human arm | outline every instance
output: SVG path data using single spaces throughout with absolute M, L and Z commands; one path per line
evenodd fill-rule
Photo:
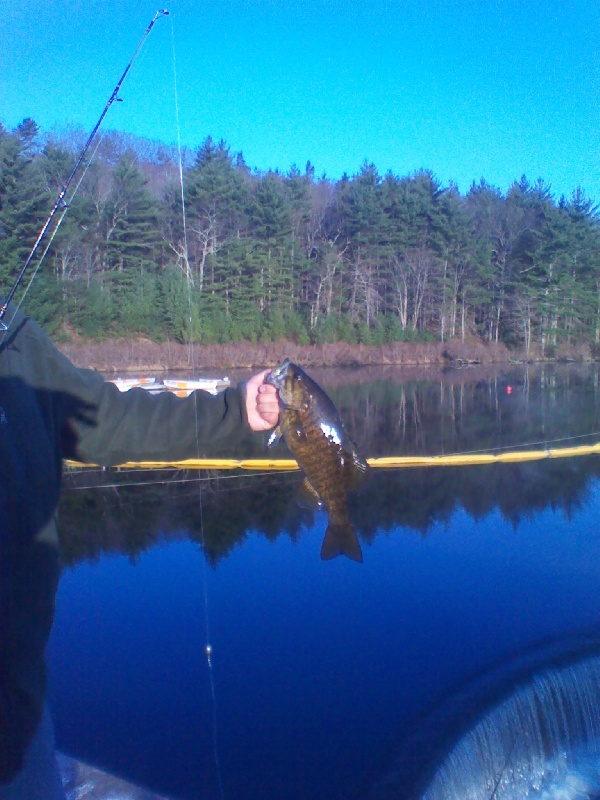
M 118 463 L 128 460 L 177 460 L 197 456 L 199 450 L 229 441 L 235 443 L 249 429 L 254 432 L 267 431 L 276 424 L 279 416 L 279 407 L 275 388 L 264 383 L 268 369 L 215 396 L 201 390 L 194 392 L 187 398 L 179 398 L 167 393 L 152 396 L 145 389 L 132 389 L 125 393 L 115 392 L 113 385 L 104 383 L 98 408 L 98 426 L 83 426 L 78 445 L 78 458 L 105 464 Z
M 106 465 L 133 460 L 179 460 L 196 456 L 199 448 L 211 448 L 217 443 L 237 442 L 242 434 L 250 430 L 266 430 L 276 422 L 276 399 L 271 387 L 264 385 L 264 372 L 215 396 L 202 391 L 193 392 L 188 398 L 179 398 L 166 392 L 159 395 L 152 395 L 142 388 L 123 392 L 94 371 L 75 367 L 53 344 L 36 324 L 19 313 L 11 325 L 10 341 L 6 349 L 6 360 L 25 382 L 46 396 L 53 410 L 54 425 L 60 432 L 63 457 Z

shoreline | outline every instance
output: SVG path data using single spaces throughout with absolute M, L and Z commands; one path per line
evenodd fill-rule
M 98 342 L 80 340 L 58 343 L 58 349 L 77 365 L 113 375 L 137 373 L 153 373 L 158 375 L 179 372 L 200 377 L 204 375 L 219 376 L 230 370 L 253 370 L 272 367 L 287 357 L 306 368 L 407 367 L 459 367 L 482 365 L 569 361 L 581 363 L 593 361 L 590 346 L 584 345 L 558 351 L 550 358 L 531 352 L 512 351 L 502 344 L 487 344 L 477 339 L 458 341 L 426 343 L 408 343 L 398 342 L 376 346 L 354 345 L 342 342 L 319 345 L 299 345 L 293 342 L 285 341 L 252 344 L 244 342 L 232 344 L 201 344 L 187 345 L 171 342 L 158 343 L 147 339 L 138 338 L 129 340 L 109 340 Z
M 110 340 L 101 342 L 75 341 L 58 344 L 58 348 L 78 366 L 90 368 L 106 373 L 139 373 L 194 372 L 199 374 L 203 372 L 220 373 L 224 370 L 268 368 L 280 362 L 286 357 L 306 367 L 423 366 L 460 366 L 478 364 L 508 363 L 520 358 L 502 345 L 487 345 L 479 341 L 439 343 L 394 343 L 377 346 L 355 345 L 340 343 L 317 345 L 299 345 L 293 342 L 283 341 L 271 343 L 202 344 L 186 345 L 171 342 L 159 343 L 139 338 L 131 340 Z

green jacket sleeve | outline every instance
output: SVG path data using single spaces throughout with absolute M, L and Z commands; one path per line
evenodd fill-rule
M 212 444 L 235 441 L 246 422 L 244 403 L 245 393 L 243 385 L 227 390 L 216 396 L 203 391 L 196 391 L 186 398 L 179 398 L 167 392 L 153 396 L 143 389 L 132 389 L 123 393 L 110 383 L 104 382 L 99 386 L 95 375 L 78 375 L 84 386 L 83 396 L 91 398 L 89 411 L 82 420 L 78 415 L 70 421 L 71 429 L 75 432 L 73 449 L 68 456 L 81 461 L 109 465 L 135 460 L 180 460 L 196 456 Z
M 124 393 L 94 370 L 77 368 L 57 349 L 41 329 L 30 319 L 18 317 L 20 330 L 16 341 L 21 340 L 19 365 L 25 372 L 23 379 L 35 388 L 52 394 L 61 417 L 57 422 L 62 428 L 63 457 L 107 466 L 133 460 L 177 460 L 195 457 L 201 449 L 205 451 L 213 445 L 236 441 L 248 428 L 245 406 L 245 383 L 214 396 L 204 391 L 197 391 L 184 399 L 166 392 L 154 396 L 143 389 L 132 389 Z

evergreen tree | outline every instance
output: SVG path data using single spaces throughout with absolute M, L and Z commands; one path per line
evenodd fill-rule
M 37 154 L 38 148 L 38 127 L 32 119 L 25 119 L 12 134 L 0 130 L 0 282 L 7 291 L 27 258 L 52 207 L 52 202 L 55 198 L 50 191 Z
M 280 176 L 274 173 L 268 173 L 257 183 L 253 200 L 249 210 L 249 230 L 253 244 L 252 266 L 247 262 L 255 276 L 256 300 L 261 311 L 269 309 L 271 305 L 276 305 L 279 309 L 290 308 L 295 294 L 291 258 L 291 212 L 283 182 Z
M 156 204 L 146 189 L 146 180 L 141 173 L 132 154 L 127 154 L 118 160 L 113 171 L 111 190 L 102 211 L 101 223 L 105 245 L 104 254 L 104 285 L 117 302 L 119 327 L 129 331 L 152 331 L 155 315 L 154 307 L 156 290 L 154 277 L 160 264 L 160 252 L 161 244 L 158 232 Z
M 191 273 L 189 277 L 196 282 L 198 291 L 202 292 L 206 282 L 212 283 L 219 253 L 231 238 L 244 236 L 246 226 L 246 211 L 249 201 L 249 183 L 247 170 L 240 154 L 234 157 L 223 139 L 215 145 L 209 136 L 198 150 L 194 166 L 186 174 L 186 184 L 185 200 L 188 223 L 188 243 Z M 175 210 L 180 218 L 180 207 Z

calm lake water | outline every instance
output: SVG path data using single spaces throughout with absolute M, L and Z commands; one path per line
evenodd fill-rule
M 467 780 L 471 797 L 524 798 L 523 772 L 536 768 L 529 797 L 557 797 L 565 781 L 579 787 L 560 797 L 593 797 L 593 780 L 600 786 L 594 660 L 600 649 L 600 458 L 591 456 L 488 466 L 379 470 L 351 504 L 365 563 L 318 558 L 327 515 L 296 504 L 300 473 L 245 474 L 90 472 L 66 475 L 61 517 L 66 567 L 58 593 L 56 622 L 49 649 L 50 696 L 60 749 L 175 798 L 249 800 L 429 798 L 458 800 L 468 796 L 453 771 Z M 438 372 L 379 370 L 312 372 L 334 400 L 353 438 L 367 456 L 451 453 L 586 444 L 600 440 L 600 379 L 597 367 L 519 367 L 500 373 L 481 368 Z M 477 747 L 464 738 L 479 721 L 497 754 L 496 766 L 475 765 Z M 242 442 L 231 455 L 265 456 L 265 436 Z M 585 695 L 584 710 L 569 711 L 571 698 Z M 523 721 L 531 710 L 533 735 Z M 288 456 L 280 444 L 270 455 Z M 555 750 L 567 754 L 557 767 Z M 210 669 L 205 646 L 212 648 Z

